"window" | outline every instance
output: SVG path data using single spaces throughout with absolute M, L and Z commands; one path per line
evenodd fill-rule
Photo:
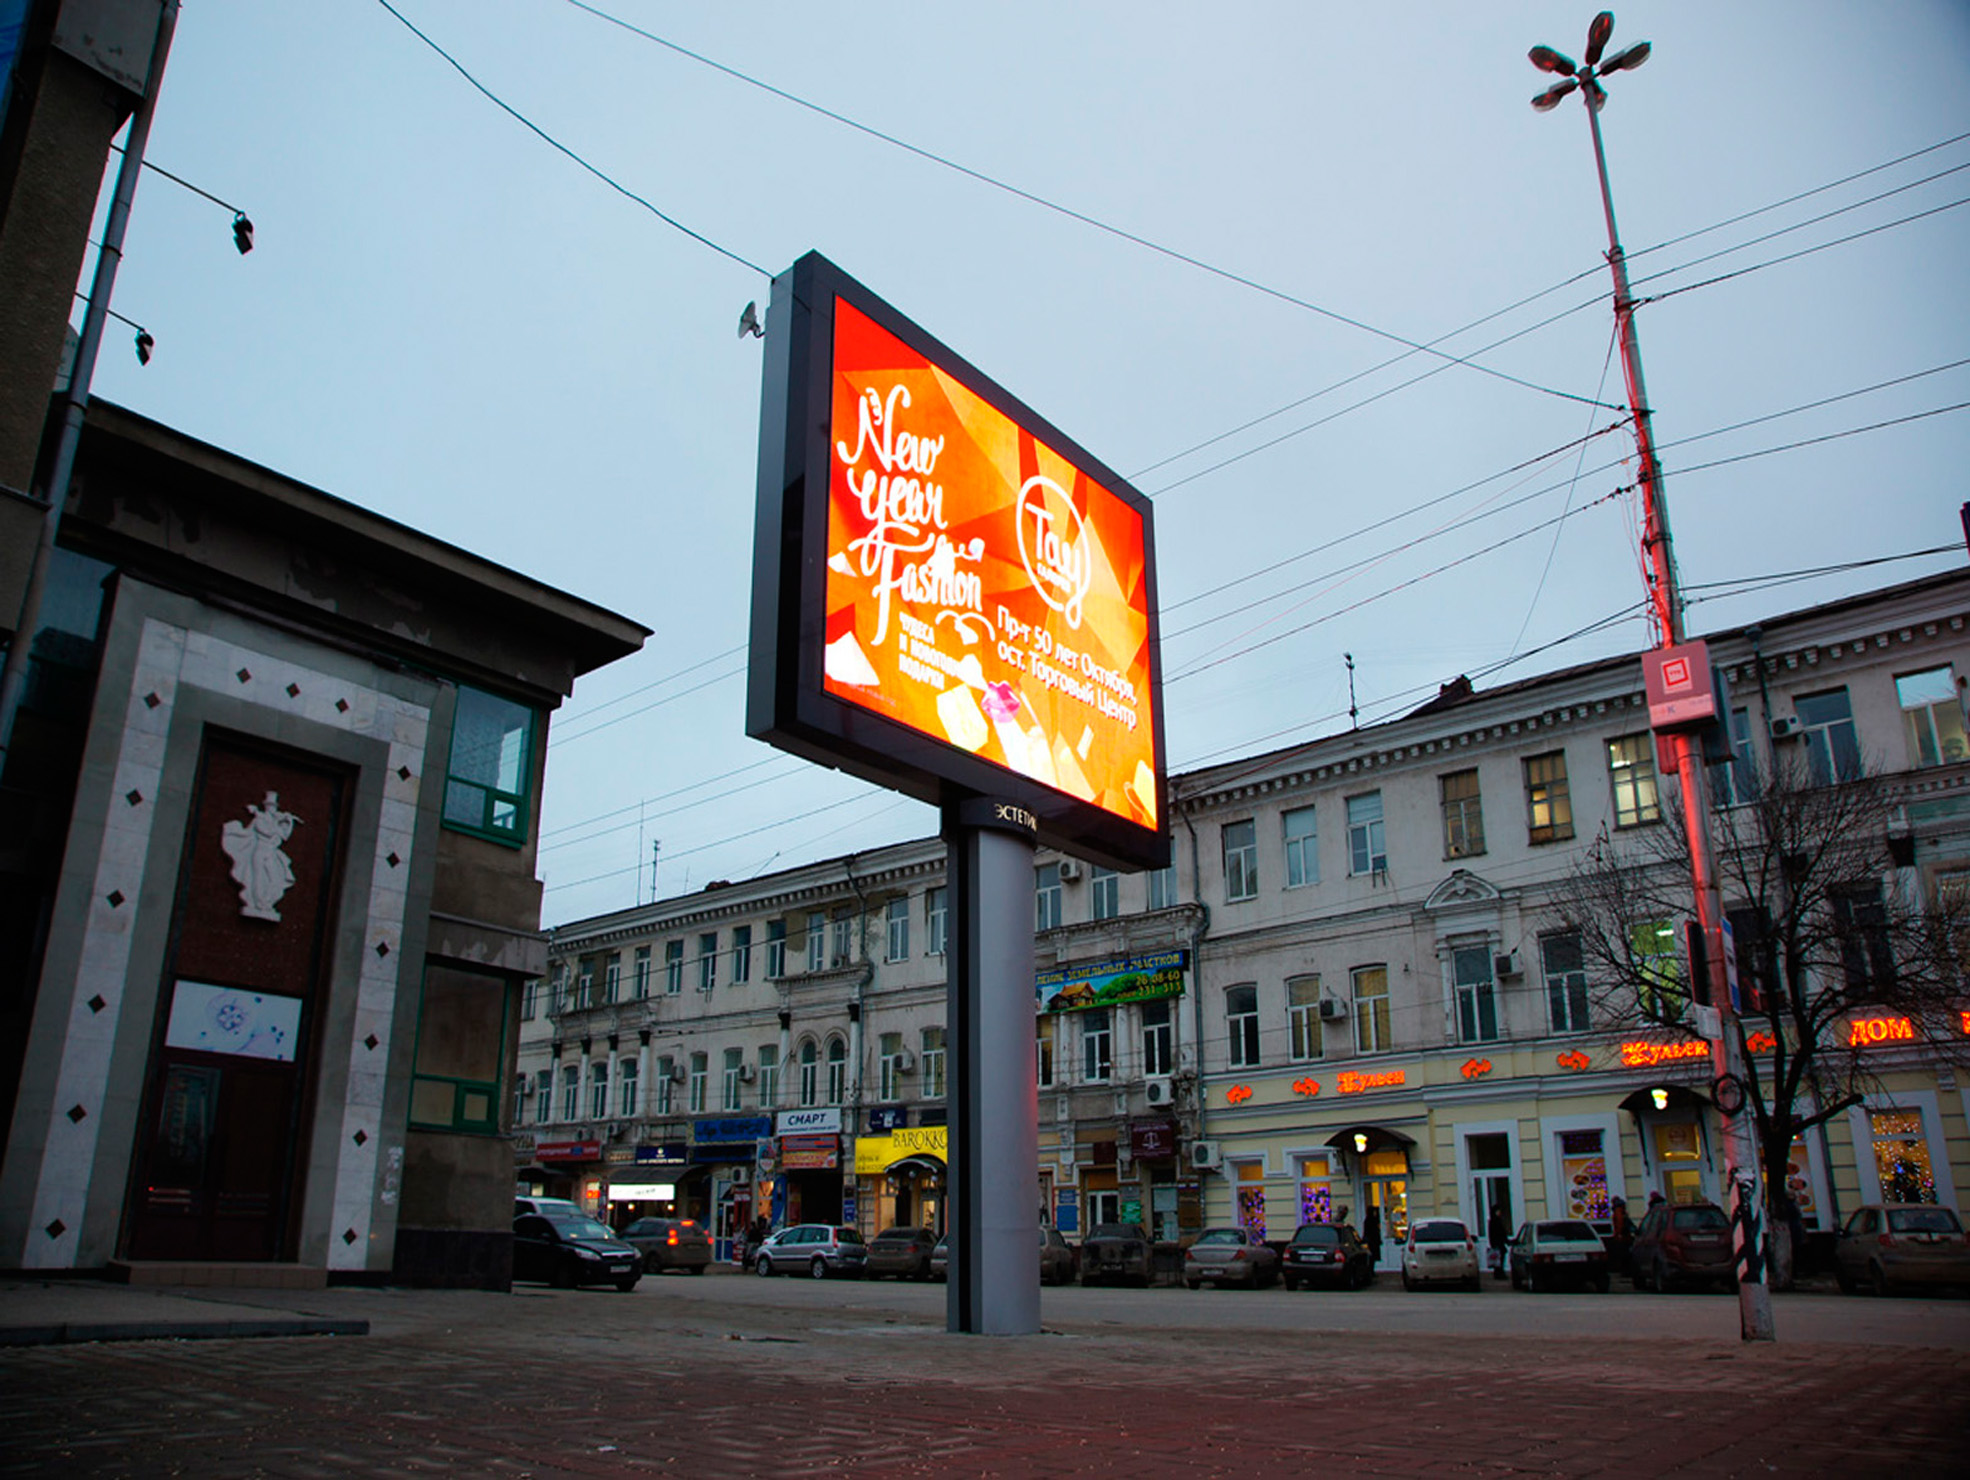
M 735 1111 L 741 1108 L 743 1079 L 743 1048 L 727 1047 L 723 1053 L 721 1106 L 726 1111 Z
M 1151 1076 L 1166 1076 L 1172 1073 L 1174 1061 L 1173 1046 L 1173 1018 L 1172 1005 L 1169 999 L 1143 1002 L 1140 1009 L 1143 1061 L 1143 1074 Z
M 575 1064 L 567 1064 L 562 1067 L 562 1104 L 560 1120 L 570 1122 L 579 1118 L 580 1068 Z
M 765 975 L 768 980 L 777 980 L 785 976 L 786 932 L 786 922 L 782 919 L 768 921 L 766 928 L 765 957 Z
M 1665 1022 L 1680 1021 L 1687 1006 L 1687 996 L 1674 925 L 1666 921 L 1648 921 L 1631 926 L 1629 933 L 1630 957 L 1640 980 L 1639 991 L 1640 1006 L 1645 1016 Z
M 807 919 L 806 954 L 806 969 L 810 972 L 820 972 L 825 967 L 826 936 L 826 916 L 820 912 L 812 912 Z
M 1384 873 L 1387 866 L 1382 795 L 1377 791 L 1349 798 L 1347 804 L 1350 863 L 1350 874 L 1356 876 Z
M 589 1118 L 594 1119 L 607 1118 L 609 1111 L 608 1089 L 609 1067 L 606 1060 L 596 1060 L 590 1065 L 589 1090 Z
M 1478 772 L 1473 768 L 1446 774 L 1440 777 L 1440 792 L 1444 831 L 1444 858 L 1451 859 L 1478 856 L 1486 852 Z
M 1581 1033 L 1590 1029 L 1586 978 L 1581 938 L 1577 931 L 1544 936 L 1540 942 L 1543 974 L 1548 997 L 1551 1028 L 1554 1033 Z
M 637 1117 L 640 1113 L 639 1091 L 640 1067 L 637 1058 L 626 1058 L 620 1061 L 618 1072 L 619 1090 L 618 1099 L 620 1116 L 627 1119 Z
M 1091 1009 L 1080 1013 L 1083 1060 L 1082 1067 L 1084 1080 L 1093 1083 L 1108 1082 L 1112 1073 L 1112 1034 L 1108 1009 Z
M 1847 992 L 1865 998 L 1893 988 L 1897 975 L 1887 912 L 1879 882 L 1870 880 L 1841 885 L 1828 890 Z
M 944 955 L 947 949 L 947 911 L 948 891 L 946 886 L 937 886 L 925 890 L 926 953 L 932 955 Z
M 847 1053 L 845 1041 L 837 1036 L 829 1041 L 827 1052 L 827 1100 L 831 1105 L 845 1102 L 847 1095 Z
M 666 941 L 664 950 L 665 973 L 665 992 L 674 996 L 682 991 L 684 943 L 682 939 Z
M 777 1105 L 779 1097 L 779 1052 L 777 1043 L 760 1044 L 758 1051 L 758 1075 L 760 1103 L 762 1108 L 772 1108 Z
M 1364 1053 L 1384 1051 L 1391 1046 L 1389 991 L 1386 965 L 1356 968 L 1351 974 L 1351 982 L 1357 1051 Z
M 535 1077 L 535 1096 L 534 1119 L 536 1124 L 541 1125 L 549 1123 L 552 1118 L 553 1084 L 551 1070 L 540 1070 Z
M 897 896 L 888 902 L 885 913 L 886 935 L 886 960 L 894 963 L 908 960 L 910 916 L 908 896 Z
M 573 1006 L 578 1009 L 588 1009 L 592 1004 L 592 989 L 593 977 L 591 972 L 584 971 L 578 976 Z
M 1564 752 L 1556 751 L 1525 759 L 1523 763 L 1528 811 L 1528 841 L 1537 844 L 1570 839 L 1574 836 Z
M 1229 1049 L 1229 1065 L 1234 1068 L 1255 1068 L 1259 1062 L 1259 1027 L 1256 985 L 1240 985 L 1226 989 L 1226 1015 Z
M 1324 1049 L 1319 1013 L 1321 983 L 1318 975 L 1293 978 L 1287 982 L 1290 1058 L 1296 1062 L 1321 1058 Z
M 714 989 L 716 978 L 716 965 L 718 950 L 718 936 L 716 932 L 701 933 L 698 938 L 698 962 L 697 987 L 700 992 L 709 992 Z
M 1315 807 L 1308 806 L 1285 811 L 1282 815 L 1282 825 L 1287 888 L 1292 888 L 1317 883 L 1319 879 L 1317 821 Z
M 1178 901 L 1176 871 L 1174 862 L 1167 867 L 1150 872 L 1147 877 L 1147 909 L 1160 910 L 1173 907 Z
M 1452 963 L 1459 1027 L 1460 1041 L 1466 1043 L 1495 1041 L 1498 1035 L 1492 952 L 1488 941 L 1480 945 L 1454 948 Z
M 1708 767 L 1712 804 L 1718 807 L 1734 806 L 1754 799 L 1758 785 L 1756 753 L 1752 742 L 1749 709 L 1742 707 L 1730 709 L 1728 719 L 1728 738 L 1731 754 L 1730 759 Z
M 669 1056 L 661 1056 L 658 1061 L 657 1079 L 654 1112 L 658 1117 L 667 1117 L 673 1113 L 676 1066 L 675 1060 Z
M 818 1103 L 818 1049 L 814 1041 L 809 1039 L 802 1044 L 799 1057 L 799 1076 L 800 1104 L 804 1107 L 812 1107 Z
M 603 999 L 604 1004 L 613 1004 L 617 1002 L 620 994 L 621 964 L 619 959 L 611 958 L 605 967 Z
M 1095 865 L 1090 872 L 1090 896 L 1091 918 L 1096 921 L 1113 919 L 1119 915 L 1119 875 L 1113 870 Z
M 732 979 L 734 983 L 744 983 L 750 980 L 752 929 L 750 924 L 734 926 L 732 936 Z
M 453 1131 L 497 1133 L 502 1106 L 499 1095 L 506 1063 L 507 980 L 437 965 L 426 966 L 411 1090 L 409 1119 L 413 1125 Z
M 1861 760 L 1849 695 L 1845 687 L 1816 694 L 1797 696 L 1793 707 L 1802 727 L 1809 773 L 1815 785 L 1826 785 L 1833 781 L 1855 779 L 1861 773 Z
M 1630 827 L 1660 821 L 1661 815 L 1651 733 L 1646 732 L 1612 739 L 1607 742 L 1608 761 L 1617 827 Z
M 1255 822 L 1249 819 L 1224 825 L 1221 831 L 1225 897 L 1227 901 L 1246 901 L 1256 897 L 1258 889 Z
M 537 1014 L 540 982 L 538 978 L 529 979 L 522 985 L 521 1018 L 524 1022 L 533 1020 Z
M 901 1070 L 902 1036 L 900 1032 L 884 1032 L 879 1037 L 879 1099 L 885 1103 L 893 1103 L 901 1098 Z
M 1036 906 L 1036 930 L 1043 931 L 1058 928 L 1062 922 L 1062 885 L 1059 863 L 1053 863 L 1035 867 Z
M 693 1052 L 689 1057 L 688 1109 L 691 1114 L 702 1114 L 706 1108 L 708 1069 L 708 1055 L 703 1052 Z
M 1050 1087 L 1054 1082 L 1055 1030 L 1056 1018 L 1043 1015 L 1036 1020 L 1037 1081 L 1041 1088 Z
M 534 715 L 532 709 L 462 685 L 457 690 L 443 814 L 445 824 L 452 829 L 515 845 L 525 841 L 529 819 Z
M 831 935 L 830 964 L 835 967 L 845 966 L 855 958 L 852 948 L 854 921 L 852 911 L 841 909 L 835 912 L 830 923 Z
M 942 1026 L 923 1028 L 920 1035 L 921 1096 L 926 1099 L 942 1099 L 947 1093 L 945 1079 L 946 1055 L 946 1031 Z
M 651 947 L 646 945 L 635 948 L 633 970 L 633 989 L 635 998 L 639 1000 L 646 999 L 650 994 L 652 959 Z
M 1882 1199 L 1889 1202 L 1934 1204 L 1938 1201 L 1932 1162 L 1920 1111 L 1881 1110 L 1870 1112 L 1873 1146 Z
M 1970 745 L 1952 666 L 1946 665 L 1895 678 L 1896 690 L 1908 733 L 1911 764 L 1920 768 L 1970 759 Z
M 549 986 L 549 1015 L 559 1015 L 566 1008 L 566 999 L 568 970 L 565 964 L 559 964 L 553 968 Z

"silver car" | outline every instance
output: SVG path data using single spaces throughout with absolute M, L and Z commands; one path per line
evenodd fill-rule
M 754 1255 L 754 1269 L 762 1278 L 777 1273 L 806 1273 L 817 1280 L 834 1275 L 860 1279 L 866 1271 L 869 1249 L 857 1229 L 838 1225 L 805 1224 L 789 1226 L 770 1236 Z
M 1402 1282 L 1407 1291 L 1427 1284 L 1454 1282 L 1473 1292 L 1481 1289 L 1479 1259 L 1475 1240 L 1468 1227 L 1461 1220 L 1433 1218 L 1414 1222 L 1402 1247 Z
M 1859 1207 L 1843 1226 L 1835 1249 L 1837 1285 L 1846 1293 L 1862 1287 L 1880 1296 L 1897 1289 L 1920 1286 L 1970 1285 L 1970 1240 L 1954 1212 L 1949 1207 L 1925 1204 L 1878 1204 Z
M 1205 1281 L 1218 1285 L 1234 1283 L 1255 1289 L 1273 1284 L 1279 1278 L 1280 1264 L 1278 1253 L 1256 1235 L 1241 1227 L 1226 1226 L 1205 1229 L 1185 1253 L 1184 1280 L 1188 1289 L 1197 1290 Z

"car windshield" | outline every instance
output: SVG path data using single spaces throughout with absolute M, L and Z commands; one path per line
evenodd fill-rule
M 1672 1216 L 1673 1227 L 1680 1230 L 1717 1231 L 1728 1227 L 1728 1220 L 1721 1210 L 1713 1206 L 1687 1207 L 1675 1209 Z
M 1246 1241 L 1243 1231 L 1235 1228 L 1208 1229 L 1195 1241 L 1199 1244 L 1242 1244 Z
M 561 1236 L 567 1239 L 613 1239 L 614 1235 L 606 1226 L 596 1219 L 582 1215 L 554 1215 L 547 1219 Z
M 1892 1209 L 1888 1211 L 1888 1224 L 1891 1232 L 1912 1234 L 1919 1233 L 1955 1234 L 1961 1231 L 1954 1213 L 1946 1207 L 1936 1207 Z
M 1417 1243 L 1464 1242 L 1469 1236 L 1468 1231 L 1462 1223 L 1449 1221 L 1433 1221 L 1417 1225 L 1411 1235 L 1412 1241 Z
M 1536 1237 L 1541 1240 L 1598 1242 L 1598 1236 L 1594 1229 L 1584 1221 L 1565 1221 L 1543 1222 L 1537 1225 Z
M 1331 1225 L 1309 1224 L 1300 1227 L 1294 1235 L 1293 1243 L 1301 1246 L 1317 1244 L 1331 1246 L 1340 1243 L 1339 1229 Z

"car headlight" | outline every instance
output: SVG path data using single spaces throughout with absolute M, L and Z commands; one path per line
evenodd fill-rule
M 603 1257 L 593 1250 L 585 1248 L 577 1248 L 575 1251 L 580 1258 L 591 1261 L 598 1261 Z

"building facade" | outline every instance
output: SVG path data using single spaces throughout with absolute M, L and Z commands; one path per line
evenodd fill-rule
M 1728 1201 L 1707 1047 L 1676 1022 L 1648 1026 L 1614 1013 L 1566 917 L 1568 882 L 1594 847 L 1663 827 L 1675 780 L 1658 775 L 1639 658 L 1629 656 L 1478 693 L 1461 683 L 1405 718 L 1172 778 L 1174 864 L 1164 872 L 1123 877 L 1044 850 L 1035 861 L 1036 1024 L 1041 1142 L 1035 1215 L 1070 1232 L 1120 1218 L 1176 1243 L 1207 1225 L 1238 1222 L 1280 1240 L 1302 1222 L 1343 1218 L 1379 1229 L 1385 1269 L 1414 1217 L 1458 1216 L 1480 1232 L 1494 1219 L 1579 1216 L 1608 1229 L 1615 1200 Z M 523 1179 L 622 1212 L 650 1210 L 643 1187 L 733 1234 L 749 1218 L 939 1223 L 944 1115 L 943 845 L 925 840 L 557 928 L 549 984 L 521 1032 L 522 1114 L 534 1138 Z M 1864 760 L 1891 786 L 1903 840 L 1881 883 L 1912 898 L 1937 898 L 1970 884 L 1970 759 L 1963 722 L 1970 578 L 1950 574 L 1709 639 L 1730 688 L 1732 753 L 1711 772 L 1714 806 L 1733 806 L 1732 776 L 1798 754 L 1836 783 Z M 1869 1097 L 1797 1142 L 1787 1185 L 1809 1230 L 1829 1231 L 1857 1204 L 1902 1192 L 1955 1205 L 1970 1167 L 1970 1103 L 1951 1044 L 1915 1043 L 1857 1009 L 1846 1029 L 1869 1041 Z M 1676 952 L 1677 921 L 1634 922 Z

